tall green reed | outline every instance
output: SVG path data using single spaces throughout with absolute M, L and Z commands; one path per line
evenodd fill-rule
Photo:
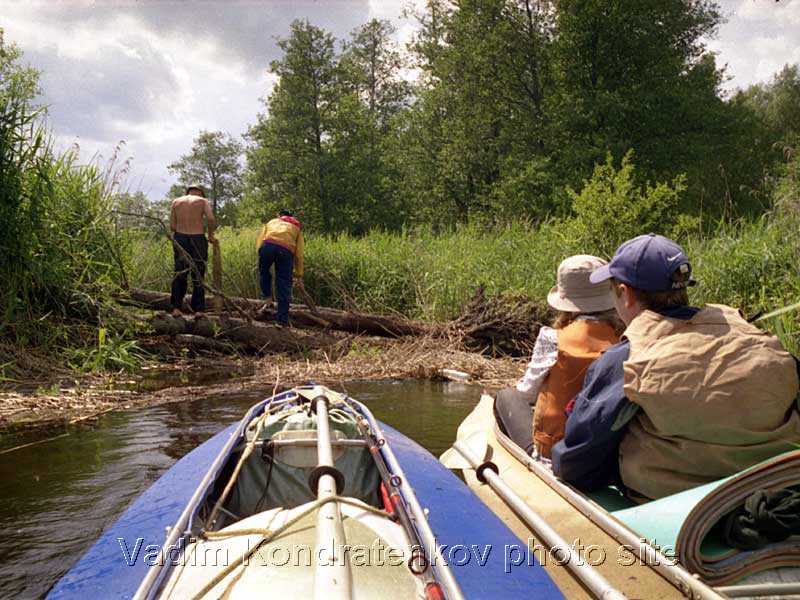
M 81 165 L 76 148 L 56 153 L 41 114 L 25 100 L 12 95 L 0 96 L 0 265 L 0 316 L 0 338 L 13 343 L 21 352 L 27 347 L 45 348 L 53 352 L 66 347 L 85 347 L 85 326 L 73 327 L 70 322 L 96 300 L 107 298 L 125 277 L 123 260 L 128 234 L 115 229 L 110 210 L 111 194 L 120 177 L 124 175 L 125 167 L 100 169 L 99 160 Z

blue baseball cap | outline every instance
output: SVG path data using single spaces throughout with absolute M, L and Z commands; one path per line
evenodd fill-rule
M 680 246 L 670 239 L 651 233 L 628 240 L 619 247 L 609 263 L 592 272 L 589 280 L 595 284 L 613 278 L 634 288 L 646 291 L 655 292 L 672 291 L 696 284 L 691 278 L 691 266 L 687 257 Z M 687 276 L 683 280 L 673 281 L 673 275 L 678 270 Z

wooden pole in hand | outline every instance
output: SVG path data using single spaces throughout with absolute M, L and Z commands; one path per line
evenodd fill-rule
M 295 284 L 295 288 L 303 298 L 310 311 L 310 317 L 323 327 L 329 327 L 330 323 L 321 316 L 314 301 L 305 288 L 302 280 L 298 280 Z

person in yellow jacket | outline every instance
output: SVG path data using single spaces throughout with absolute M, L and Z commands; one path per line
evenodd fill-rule
M 304 243 L 301 222 L 289 211 L 284 209 L 280 211 L 277 217 L 270 220 L 263 227 L 257 241 L 259 260 L 259 279 L 262 296 L 268 303 L 272 301 L 272 284 L 270 268 L 274 263 L 275 267 L 277 301 L 277 323 L 284 326 L 288 325 L 289 308 L 292 294 L 293 276 L 302 284 L 303 270 L 304 266 L 303 257 Z

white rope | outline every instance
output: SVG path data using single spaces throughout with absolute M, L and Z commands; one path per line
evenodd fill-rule
M 323 505 L 330 502 L 337 502 L 354 506 L 362 510 L 388 518 L 388 514 L 384 511 L 370 506 L 350 498 L 335 495 L 316 500 L 309 504 L 300 512 L 274 530 L 267 528 L 251 528 L 226 531 L 204 532 L 201 537 L 209 540 L 222 539 L 228 539 L 234 537 L 252 535 L 260 535 L 264 536 L 256 544 L 219 573 L 190 600 L 199 600 L 215 587 L 237 568 L 242 565 L 246 565 L 249 558 L 263 545 L 272 541 L 289 528 L 294 525 L 307 515 L 318 509 Z

